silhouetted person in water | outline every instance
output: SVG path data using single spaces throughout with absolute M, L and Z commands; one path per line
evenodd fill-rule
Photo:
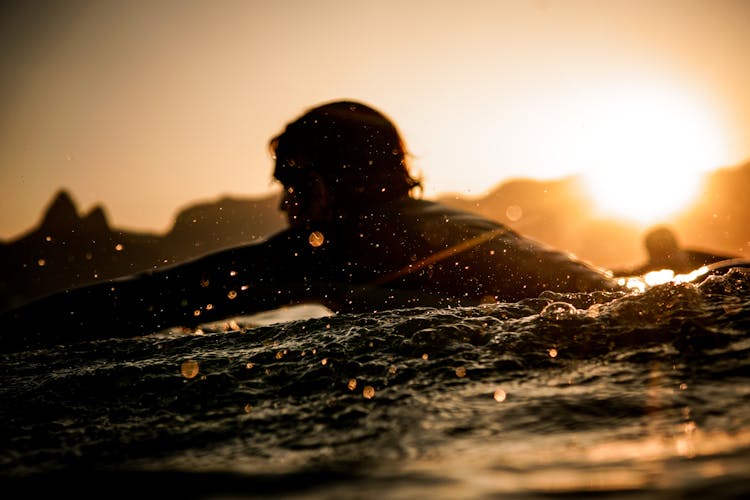
M 679 274 L 689 273 L 703 266 L 736 258 L 736 256 L 732 256 L 712 253 L 706 251 L 681 247 L 674 232 L 665 226 L 659 226 L 649 230 L 644 239 L 644 244 L 648 254 L 649 260 L 642 265 L 632 269 L 618 270 L 613 272 L 617 276 L 636 276 L 643 275 L 649 272 L 667 269 Z
M 260 243 L 225 250 L 170 267 L 55 294 L 8 313 L 0 321 L 6 346 L 15 334 L 29 341 L 37 338 L 96 337 L 135 336 L 174 326 L 194 327 L 199 324 L 303 302 L 319 302 L 335 312 L 360 312 L 420 306 L 463 306 L 536 297 L 543 291 L 578 292 L 619 289 L 615 281 L 604 272 L 563 253 L 523 237 L 498 222 L 411 196 L 422 185 L 409 173 L 406 148 L 395 125 L 383 114 L 359 102 L 336 101 L 310 109 L 269 142 L 275 161 L 274 177 L 284 186 L 281 208 L 288 215 L 289 227 Z

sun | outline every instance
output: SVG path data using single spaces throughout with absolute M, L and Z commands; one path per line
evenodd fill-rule
M 675 87 L 633 83 L 612 86 L 592 98 L 583 119 L 587 168 L 583 175 L 584 184 L 600 213 L 646 224 L 650 224 L 675 214 L 686 207 L 697 196 L 705 174 L 725 164 L 728 150 L 719 119 L 713 108 L 700 99 Z

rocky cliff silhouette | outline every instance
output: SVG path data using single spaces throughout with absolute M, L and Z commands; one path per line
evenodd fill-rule
M 81 216 L 69 192 L 61 190 L 52 198 L 39 225 L 14 241 L 0 244 L 0 310 L 5 310 L 58 290 L 172 264 L 222 248 L 257 241 L 285 227 L 286 221 L 279 209 L 279 194 L 256 199 L 226 198 L 190 205 L 179 212 L 171 229 L 165 234 L 139 233 L 110 228 L 104 208 L 98 206 Z M 484 196 L 470 199 L 454 195 L 441 196 L 440 200 L 447 204 L 481 213 L 504 223 L 528 236 L 575 254 L 597 265 L 608 268 L 630 267 L 639 263 L 646 257 L 642 244 L 643 228 L 620 221 L 596 219 L 576 177 L 553 181 L 515 179 L 504 182 Z M 673 220 L 661 221 L 672 226 L 685 246 L 710 249 L 722 253 L 750 257 L 750 205 L 746 193 L 750 191 L 750 162 L 741 166 L 718 170 L 707 178 L 702 195 L 694 204 Z
M 0 244 L 0 310 L 6 310 L 58 290 L 165 266 L 225 247 L 254 241 L 284 227 L 285 221 L 278 209 L 278 196 L 247 200 L 223 198 L 215 202 L 190 206 L 179 213 L 171 230 L 165 234 L 139 233 L 110 228 L 104 207 L 96 206 L 88 213 L 81 215 L 67 190 L 60 190 L 49 204 L 38 226 L 14 241 Z

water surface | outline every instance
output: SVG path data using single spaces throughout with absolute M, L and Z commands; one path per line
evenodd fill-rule
M 451 309 L 419 309 L 333 316 L 318 309 L 290 309 L 206 326 L 197 332 L 167 331 L 132 339 L 110 339 L 0 354 L 0 482 L 21 489 L 18 497 L 53 489 L 79 497 L 180 496 L 190 498 L 549 498 L 605 497 L 610 498 L 744 498 L 750 489 L 750 272 L 739 268 L 696 284 L 669 283 L 630 293 L 548 294 L 519 302 Z

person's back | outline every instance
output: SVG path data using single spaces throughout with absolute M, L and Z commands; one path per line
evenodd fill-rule
M 508 227 L 472 213 L 461 211 L 433 202 L 407 197 L 387 204 L 377 213 L 362 215 L 352 220 L 340 220 L 331 225 L 313 226 L 314 231 L 324 236 L 331 252 L 326 261 L 332 268 L 323 270 L 323 274 L 362 285 L 376 285 L 395 290 L 416 290 L 426 298 L 416 302 L 422 304 L 450 298 L 455 305 L 474 305 L 485 302 L 514 301 L 528 297 L 535 297 L 545 290 L 568 292 L 616 289 L 617 285 L 605 273 L 566 254 L 519 235 Z M 335 309 L 358 309 L 344 305 L 328 305 Z M 392 306 L 403 307 L 409 304 L 392 302 Z

